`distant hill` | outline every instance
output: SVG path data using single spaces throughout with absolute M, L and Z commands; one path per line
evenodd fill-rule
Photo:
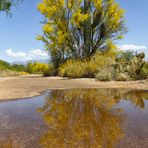
M 39 60 L 35 60 L 21 61 L 15 61 L 12 63 L 11 64 L 23 65 L 27 65 L 27 63 L 32 63 L 36 62 L 45 63 L 49 63 L 49 59 L 44 59 L 46 60 L 40 59 Z

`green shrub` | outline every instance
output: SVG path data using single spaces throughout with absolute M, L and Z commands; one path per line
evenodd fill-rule
M 141 79 L 145 79 L 148 78 L 148 62 L 146 62 L 140 72 L 140 77 Z
M 120 51 L 117 53 L 117 57 L 123 60 L 129 61 L 133 59 L 136 55 L 136 52 L 131 50 L 126 50 L 128 51 Z
M 0 70 L 10 69 L 8 68 L 10 68 L 10 64 L 4 61 L 0 60 Z
M 23 72 L 27 70 L 26 69 L 25 65 L 22 65 L 14 64 L 10 66 L 10 70 L 19 72 Z
M 96 80 L 105 81 L 110 81 L 114 79 L 114 74 L 115 76 L 114 72 L 115 73 L 113 66 L 111 65 L 109 66 L 107 65 L 102 68 L 100 68 L 98 72 L 95 76 Z
M 148 62 L 145 62 L 144 66 L 142 66 L 148 70 Z
M 19 72 L 25 72 L 26 71 L 26 67 L 24 65 L 20 65 L 16 64 L 11 65 L 7 62 L 0 60 L 0 70 L 5 70 L 3 71 L 7 70 Z
M 109 72 L 110 73 L 106 72 L 107 73 L 103 72 L 99 72 L 96 76 L 96 80 L 103 81 L 111 81 L 112 79 L 112 74 Z
M 139 78 L 139 79 L 143 80 L 141 79 L 147 79 L 148 77 L 148 71 L 146 71 L 143 69 L 140 71 Z
M 46 69 L 43 73 L 43 75 L 44 77 L 53 76 L 57 75 L 57 71 L 52 64 L 49 64 L 48 69 Z
M 117 57 L 115 61 L 117 62 L 114 65 L 114 67 L 117 73 L 122 73 L 118 75 L 117 74 L 117 79 L 121 77 L 121 80 L 123 77 L 123 80 L 127 76 L 125 76 L 126 74 L 124 73 L 128 73 L 129 76 L 134 80 L 141 79 L 140 73 L 144 73 L 142 71 L 142 69 L 145 63 L 144 59 L 145 55 L 144 53 L 135 54 L 135 55 L 131 53 L 127 53 L 126 55 L 126 51 L 124 56 L 121 56 Z
M 127 81 L 131 80 L 130 76 L 126 73 L 119 73 L 117 74 L 116 75 L 116 79 L 114 80 L 119 81 Z

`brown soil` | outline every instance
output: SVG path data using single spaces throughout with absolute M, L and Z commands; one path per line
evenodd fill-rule
M 137 89 L 141 89 L 148 90 L 148 82 L 147 80 L 141 81 L 120 82 L 110 81 L 112 82 L 103 82 L 95 81 L 95 79 L 71 79 L 56 77 L 44 77 L 32 75 L 30 76 L 25 76 L 6 78 L 0 78 L 0 100 L 5 100 L 23 98 L 31 97 L 41 94 L 39 93 L 48 89 L 61 89 L 80 88 L 122 88 Z

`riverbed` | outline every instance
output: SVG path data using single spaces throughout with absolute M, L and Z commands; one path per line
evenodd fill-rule
M 59 77 L 43 77 L 39 75 L 30 75 L 28 76 L 24 76 L 5 78 L 1 78 L 0 81 L 0 100 L 5 100 L 16 99 L 33 97 L 39 95 L 49 89 L 51 90 L 58 89 L 63 89 L 82 88 L 124 88 L 131 89 L 148 90 L 148 80 L 136 81 L 119 82 L 115 81 L 105 82 L 96 81 L 95 79 L 82 78 L 78 79 L 71 79 Z

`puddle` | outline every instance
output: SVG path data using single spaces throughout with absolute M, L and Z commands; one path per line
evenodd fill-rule
M 121 148 L 147 148 L 148 146 L 148 91 L 143 91 L 120 89 L 73 89 L 71 90 L 53 90 L 41 96 L 27 99 L 0 102 L 0 148 L 6 147 L 19 148 L 64 148 L 110 148 L 114 147 Z

